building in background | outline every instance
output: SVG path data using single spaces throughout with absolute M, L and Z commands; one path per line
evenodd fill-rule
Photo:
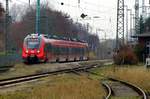
M 147 33 L 138 34 L 134 36 L 133 37 L 133 38 L 137 38 L 138 40 L 138 44 L 144 47 L 144 50 L 143 55 L 145 58 L 149 56 L 150 56 L 150 32 L 145 32 Z

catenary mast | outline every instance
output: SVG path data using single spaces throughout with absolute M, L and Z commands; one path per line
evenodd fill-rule
M 37 32 L 39 36 L 40 34 L 40 0 L 37 0 L 36 11 L 36 34 Z
M 116 49 L 118 50 L 121 44 L 122 46 L 124 43 L 124 0 L 118 0 L 117 5 L 117 24 L 116 37 Z

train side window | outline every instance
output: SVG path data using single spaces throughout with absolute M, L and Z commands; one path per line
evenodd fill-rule
M 51 51 L 50 49 L 51 53 L 54 53 L 54 47 L 55 46 L 51 45 Z
M 76 54 L 78 54 L 78 48 L 76 48 Z
M 63 54 L 63 47 L 59 47 L 59 54 Z
M 57 47 L 53 46 L 53 53 L 56 54 L 56 48 Z
M 64 54 L 68 54 L 68 48 L 66 47 L 64 47 Z
M 82 49 L 80 47 L 79 50 L 80 54 L 82 54 Z
M 80 55 L 82 55 L 82 48 L 78 48 L 80 49 Z
M 55 45 L 54 49 L 54 53 L 57 54 L 57 47 Z
M 86 48 L 82 48 L 82 55 L 84 55 L 85 49 Z
M 51 52 L 52 48 L 50 44 L 48 44 L 48 52 Z
M 69 49 L 70 48 L 66 47 L 66 54 L 69 54 Z
M 79 54 L 81 54 L 81 48 L 79 48 Z
M 60 47 L 56 47 L 56 54 L 60 54 Z
M 80 52 L 79 48 L 76 48 L 76 53 L 79 54 L 80 54 Z
M 69 54 L 71 54 L 71 48 L 69 48 Z
M 83 48 L 83 54 L 84 56 L 86 52 L 86 48 Z
M 65 54 L 66 54 L 66 48 L 64 46 L 63 49 L 62 53 Z
M 83 54 L 83 48 L 80 48 L 81 54 L 82 56 Z
M 82 56 L 82 48 L 80 48 L 80 53 Z
M 77 49 L 78 48 L 74 48 L 75 52 L 75 54 L 78 54 Z
M 59 54 L 64 54 L 64 48 L 63 47 L 59 47 Z
M 69 54 L 72 54 L 73 48 L 69 48 Z
M 76 52 L 76 48 L 73 48 L 73 53 L 75 56 Z
M 76 52 L 75 54 L 75 48 L 72 48 L 72 52 L 75 56 Z

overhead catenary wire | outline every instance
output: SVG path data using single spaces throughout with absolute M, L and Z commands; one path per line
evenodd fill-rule
M 103 11 L 91 9 L 87 8 L 82 8 L 80 5 L 80 9 L 90 11 L 94 12 L 92 11 L 99 13 L 109 13 L 107 11 Z M 78 9 L 78 5 L 73 5 L 65 3 L 63 3 L 63 6 L 67 6 L 72 7 Z M 61 5 L 61 2 L 58 2 L 58 0 L 54 1 L 52 2 L 54 2 L 60 5 Z M 112 12 L 112 9 L 111 10 Z M 113 10 L 114 10 L 114 9 L 113 8 Z M 110 13 L 110 10 L 109 11 Z
M 102 15 L 107 13 L 109 12 L 108 11 L 110 12 L 109 13 L 114 13 L 114 9 L 111 9 L 106 7 L 106 10 L 109 10 L 107 11 L 100 11 L 99 9 L 93 8 L 88 8 L 89 5 L 93 6 L 97 6 L 97 7 L 100 5 L 92 3 L 91 4 L 88 2 L 84 1 L 81 1 L 82 5 L 84 2 L 86 2 L 87 6 L 86 4 L 87 7 L 81 6 L 83 5 L 80 6 L 81 12 L 82 12 L 89 15 L 89 16 L 93 16 L 97 15 L 97 16 L 101 15 L 101 17 L 105 17 L 105 18 L 107 17 Z M 71 7 L 76 9 L 77 10 L 78 9 L 78 5 L 74 4 L 75 3 L 71 4 L 70 3 L 72 2 L 68 3 L 64 3 L 64 5 L 61 5 L 61 1 L 57 0 L 52 0 L 50 1 L 46 0 L 42 0 L 43 2 L 47 1 L 50 2 L 54 2 L 52 3 L 56 6 L 60 6 L 58 7 L 62 6 Z M 30 3 L 28 2 L 27 2 L 20 0 L 15 0 L 22 5 L 25 5 Z M 29 1 L 31 2 L 32 0 Z
M 108 10 L 108 7 L 110 6 L 106 6 L 98 4 L 97 4 L 90 2 L 85 1 L 83 0 L 82 2 L 87 5 L 89 5 L 95 7 L 95 6 L 99 8 L 102 7 L 103 8 L 107 8 Z M 109 8 L 110 9 L 117 9 L 115 8 Z
M 28 4 L 28 2 L 25 2 L 21 0 L 16 0 L 17 2 L 25 4 Z

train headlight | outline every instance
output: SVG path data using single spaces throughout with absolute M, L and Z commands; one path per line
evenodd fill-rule
M 40 53 L 39 49 L 38 51 L 37 49 L 37 53 Z
M 26 54 L 27 53 L 30 51 L 26 50 Z

